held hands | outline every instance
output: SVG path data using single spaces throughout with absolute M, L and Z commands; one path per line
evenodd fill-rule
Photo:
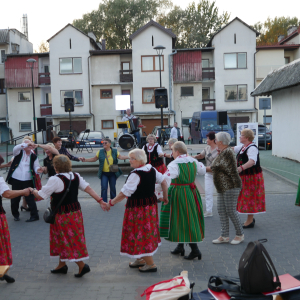
M 81 162 L 85 162 L 85 158 L 83 157 L 79 157 L 79 159 Z
M 23 189 L 23 195 L 25 196 L 29 196 L 31 192 L 30 189 L 31 188 L 25 188 L 27 189 Z
M 163 200 L 162 198 L 162 202 L 164 202 L 164 205 L 167 205 L 169 201 L 168 198 L 164 198 Z
M 244 170 L 240 167 L 237 168 L 238 172 L 239 173 L 240 173 Z
M 37 171 L 39 174 L 43 173 L 44 170 L 43 167 L 41 167 L 37 169 Z

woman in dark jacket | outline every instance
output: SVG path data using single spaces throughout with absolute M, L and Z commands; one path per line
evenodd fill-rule
M 51 208 L 54 210 L 64 195 L 71 179 L 70 189 L 59 208 L 55 218 L 55 223 L 50 225 L 50 256 L 59 256 L 59 263 L 57 267 L 50 272 L 53 273 L 61 273 L 66 274 L 68 270 L 66 262 L 75 262 L 79 268 L 78 274 L 75 274 L 75 277 L 81 277 L 90 271 L 89 266 L 82 261 L 89 258 L 85 240 L 83 220 L 80 204 L 78 200 L 78 189 L 85 191 L 99 203 L 103 209 L 106 207 L 104 202 L 81 176 L 77 173 L 71 172 L 71 163 L 68 157 L 64 155 L 59 155 L 54 158 L 53 163 L 54 168 L 57 174 L 49 178 L 47 184 L 39 191 L 32 189 L 31 190 L 35 197 L 40 199 L 44 199 L 51 196 Z

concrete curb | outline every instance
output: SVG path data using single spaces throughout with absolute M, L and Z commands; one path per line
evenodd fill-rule
M 296 187 L 297 188 L 298 188 L 298 184 L 289 179 L 287 179 L 287 178 L 272 171 L 265 167 L 260 167 L 264 170 L 262 171 L 265 171 L 269 173 L 275 177 L 278 177 L 276 178 L 281 179 Z

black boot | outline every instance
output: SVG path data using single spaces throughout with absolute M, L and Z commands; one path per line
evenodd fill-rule
M 179 243 L 176 248 L 172 251 L 171 250 L 171 254 L 181 254 L 181 256 L 184 256 L 185 252 L 184 245 L 183 243 Z
M 188 256 L 184 256 L 184 258 L 188 260 L 192 260 L 197 257 L 198 257 L 198 260 L 201 260 L 202 255 L 196 243 L 189 243 L 189 245 L 191 248 L 191 252 Z
M 11 283 L 15 282 L 15 279 L 7 275 L 4 275 L 4 276 L 0 278 L 0 280 L 4 281 L 4 279 L 7 283 Z

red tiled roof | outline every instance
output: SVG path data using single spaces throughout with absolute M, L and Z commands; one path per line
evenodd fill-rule
M 286 44 L 282 45 L 277 44 L 273 45 L 257 46 L 256 47 L 257 50 L 270 49 L 298 49 L 300 46 L 300 44 Z
M 281 45 L 288 41 L 294 37 L 298 35 L 299 35 L 300 31 L 300 25 L 298 28 L 286 37 L 279 42 L 278 44 Z

